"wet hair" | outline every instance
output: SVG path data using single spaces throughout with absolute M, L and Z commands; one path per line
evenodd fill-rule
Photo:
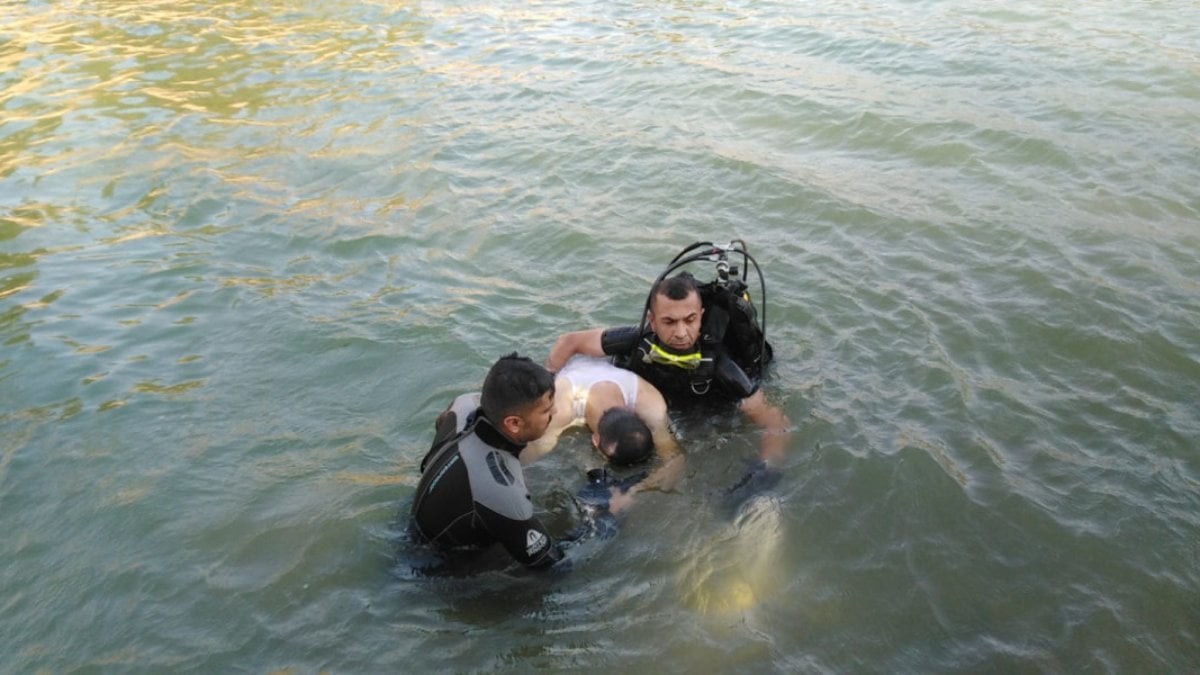
M 628 408 L 614 407 L 604 412 L 597 426 L 600 448 L 612 448 L 611 462 L 619 466 L 625 466 L 643 462 L 650 458 L 654 447 L 651 432 L 643 420 Z
M 683 300 L 693 293 L 699 293 L 699 288 L 696 279 L 689 273 L 685 271 L 674 276 L 662 279 L 656 283 L 651 292 L 652 302 L 651 311 L 658 295 L 664 295 L 673 300 Z
M 514 352 L 500 358 L 490 369 L 483 383 L 480 402 L 484 415 L 494 423 L 499 423 L 507 416 L 519 413 L 554 389 L 554 377 L 550 372 L 527 357 L 523 357 Z

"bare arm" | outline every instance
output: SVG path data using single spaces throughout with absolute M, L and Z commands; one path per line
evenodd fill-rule
M 550 429 L 540 438 L 527 444 L 525 448 L 520 452 L 519 459 L 522 466 L 527 466 L 549 453 L 556 445 L 563 428 L 561 426 L 556 428 Z
M 635 411 L 646 423 L 650 429 L 660 466 L 644 482 L 644 487 L 671 490 L 678 479 L 683 467 L 683 456 L 678 443 L 671 429 L 667 406 L 664 399 L 658 390 L 643 379 L 639 378 L 639 390 Z
M 647 478 L 631 487 L 627 492 L 614 494 L 610 502 L 610 508 L 614 514 L 632 504 L 634 495 L 643 490 L 654 489 L 667 491 L 673 489 L 681 474 L 684 466 L 684 456 L 671 428 L 666 404 L 661 394 L 655 387 L 639 377 L 637 402 L 634 407 L 636 413 L 647 425 L 650 429 L 659 465 Z
M 562 432 L 572 423 L 571 404 L 572 388 L 568 379 L 564 377 L 558 377 L 555 382 L 554 414 L 550 423 L 541 437 L 528 443 L 518 456 L 522 467 L 527 466 L 544 456 L 554 449 Z
M 786 446 L 790 436 L 790 421 L 780 409 L 767 402 L 764 392 L 760 389 L 740 402 L 739 407 L 748 417 L 764 430 L 761 458 L 770 465 L 777 466 L 781 464 L 786 453 Z
M 604 356 L 601 339 L 604 329 L 598 328 L 562 334 L 555 342 L 551 349 L 546 364 L 546 368 L 554 373 L 560 370 L 569 358 L 576 354 L 580 354 L 599 357 Z

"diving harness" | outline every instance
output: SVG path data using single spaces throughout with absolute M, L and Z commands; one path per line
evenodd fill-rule
M 758 262 L 748 252 L 744 240 L 736 239 L 724 245 L 707 242 L 695 242 L 677 254 L 655 281 L 644 305 L 636 335 L 642 338 L 633 357 L 643 363 L 675 367 L 693 373 L 689 384 L 693 394 L 702 395 L 708 393 L 713 377 L 717 376 L 749 396 L 774 353 L 766 337 L 766 295 L 765 280 Z M 702 261 L 715 262 L 716 278 L 707 283 L 697 283 L 704 311 L 700 339 L 691 351 L 681 352 L 659 343 L 653 332 L 647 330 L 647 321 L 654 292 L 669 275 L 687 265 Z M 756 309 L 749 293 L 748 274 L 752 265 L 760 283 L 761 315 Z M 731 358 L 715 359 L 705 351 L 706 345 L 710 353 L 720 347 Z

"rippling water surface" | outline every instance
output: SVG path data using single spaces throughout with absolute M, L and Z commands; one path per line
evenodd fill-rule
M 1191 2 L 759 2 L 22 2 L 0 1 L 0 671 L 369 672 L 653 668 L 668 672 L 1181 672 L 1200 664 L 1200 111 L 1200 10 Z M 494 570 L 469 579 L 416 578 L 395 542 L 436 414 L 454 395 L 476 387 L 494 357 L 515 348 L 543 360 L 555 334 L 580 327 L 635 322 L 648 284 L 679 249 L 693 241 L 744 238 L 767 274 L 769 332 L 778 356 L 767 391 L 795 424 L 783 480 L 770 494 L 734 514 L 717 499 L 758 449 L 758 431 L 739 418 L 679 421 L 689 464 L 677 492 L 642 497 L 615 540 L 588 545 L 569 574 L 533 576 Z M 571 526 L 570 495 L 596 460 L 579 434 L 528 473 L 538 506 L 555 528 Z

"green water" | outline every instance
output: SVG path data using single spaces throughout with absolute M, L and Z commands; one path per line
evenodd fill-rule
M 1200 9 L 1188 2 L 805 2 L 66 2 L 0 1 L 0 672 L 399 672 L 529 670 L 708 672 L 1188 672 L 1200 663 L 1200 457 Z M 769 331 L 778 358 L 766 391 L 795 424 L 783 480 L 764 502 L 735 518 L 717 504 L 761 439 L 743 419 L 679 420 L 688 466 L 676 493 L 646 495 L 625 519 L 618 539 L 588 547 L 570 574 L 532 577 L 498 570 L 469 579 L 415 578 L 395 544 L 436 413 L 455 395 L 476 388 L 495 357 L 516 348 L 541 360 L 560 331 L 635 322 L 648 284 L 679 249 L 693 241 L 744 238 L 767 274 Z M 570 495 L 596 460 L 579 434 L 527 473 L 538 507 L 554 528 L 571 525 Z

